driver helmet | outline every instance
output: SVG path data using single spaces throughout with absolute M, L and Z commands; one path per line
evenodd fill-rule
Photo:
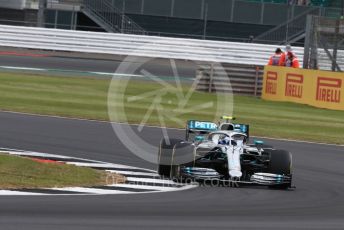
M 219 144 L 225 145 L 229 145 L 230 143 L 230 138 L 227 136 L 226 136 L 222 138 L 221 139 L 219 142 Z

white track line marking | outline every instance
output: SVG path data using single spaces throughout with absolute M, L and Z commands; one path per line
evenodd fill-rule
M 130 166 L 126 166 L 117 164 L 107 163 L 108 164 L 99 163 L 94 163 L 76 162 L 64 162 L 67 164 L 71 164 L 77 166 L 87 167 L 91 167 L 104 168 L 104 169 L 109 168 L 117 168 L 128 169 L 137 170 L 141 168 L 138 168 Z
M 46 158 L 44 157 L 58 158 L 67 160 L 69 159 L 73 159 L 70 157 L 62 157 L 58 155 L 50 154 L 41 153 L 29 152 L 16 152 L 11 150 L 11 151 L 2 150 L 10 154 L 11 155 L 19 155 L 19 156 L 23 155 L 33 157 L 42 157 Z
M 0 196 L 5 195 L 3 196 L 16 195 L 45 195 L 47 194 L 39 193 L 23 192 L 19 191 L 5 190 L 0 190 Z
M 129 182 L 148 183 L 153 183 L 153 184 L 155 183 L 169 185 L 182 185 L 184 184 L 177 183 L 173 181 L 169 180 L 157 179 L 144 178 L 132 177 L 126 177 L 127 181 Z
M 38 68 L 24 67 L 6 66 L 0 66 L 1 69 L 21 70 L 35 71 L 54 72 L 68 72 L 82 74 L 88 74 L 101 75 L 117 77 L 132 77 L 143 78 L 146 76 L 142 75 L 132 74 L 128 74 L 122 73 L 124 74 L 113 72 L 106 72 L 88 71 L 69 70 L 57 69 L 50 69 Z
M 87 193 L 103 195 L 121 194 L 132 194 L 137 192 L 126 191 L 114 190 L 106 190 L 94 188 L 73 187 L 67 187 L 65 188 L 54 188 L 53 190 L 63 191 L 70 192 L 74 192 Z
M 131 176 L 146 176 L 159 177 L 160 175 L 156 173 L 152 173 L 136 172 L 128 171 L 112 170 L 105 170 L 112 173 L 122 174 L 120 175 L 128 176 L 126 175 Z
M 154 170 L 137 167 L 123 165 L 105 162 L 76 157 L 71 157 L 59 155 L 44 153 L 30 151 L 26 151 L 17 149 L 9 148 L 0 148 L 0 151 L 8 153 L 11 155 L 22 155 L 36 157 L 44 157 L 46 158 L 51 157 L 63 159 L 65 163 L 76 164 L 78 163 L 83 164 L 96 164 L 103 165 L 107 164 L 108 165 L 113 165 L 110 167 L 115 168 L 123 168 L 137 170 L 141 170 L 149 172 L 156 173 L 156 171 Z M 95 163 L 72 162 L 68 162 L 68 159 L 78 160 L 85 161 L 91 161 Z
M 128 184 L 116 184 L 112 186 L 124 188 L 141 189 L 146 190 L 165 191 L 176 191 L 176 189 L 175 187 L 159 186 L 142 185 Z
M 277 138 L 270 137 L 258 136 L 252 136 L 250 137 L 258 138 L 274 140 L 279 141 L 291 142 L 300 143 L 313 144 L 329 146 L 342 147 L 344 147 L 344 145 L 340 144 L 333 144 L 318 142 L 307 141 L 291 139 Z
M 27 70 L 40 71 L 44 71 L 44 69 L 40 68 L 35 68 L 25 67 L 21 67 L 5 66 L 0 66 L 0 68 L 6 69 L 10 69 L 23 70 Z

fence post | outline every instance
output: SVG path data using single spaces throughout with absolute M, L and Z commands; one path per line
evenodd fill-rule
M 332 71 L 337 71 L 335 70 L 340 71 L 335 67 L 339 66 L 337 64 L 337 54 L 339 38 L 338 37 L 339 34 L 340 20 L 337 19 L 335 25 L 335 29 L 334 42 L 333 53 L 332 58 L 333 56 L 332 63 Z
M 208 91 L 210 94 L 212 91 L 213 79 L 214 75 L 213 77 L 214 73 L 214 64 L 212 63 L 210 67 L 211 67 L 210 72 L 209 86 Z
M 256 66 L 255 71 L 255 83 L 254 90 L 254 94 L 255 98 L 257 96 L 258 86 L 259 72 L 260 69 L 259 66 Z
M 47 7 L 47 0 L 39 0 L 39 6 L 37 18 L 37 27 L 45 27 L 45 11 Z
M 307 15 L 306 22 L 306 29 L 304 47 L 303 65 L 304 70 L 305 69 L 309 69 L 310 63 L 309 64 L 310 56 L 310 45 L 312 41 L 313 31 L 313 26 L 312 28 L 313 22 L 313 16 L 311 15 Z
M 206 39 L 207 28 L 208 12 L 208 5 L 206 2 L 205 7 L 204 19 L 203 32 L 203 39 Z
M 125 27 L 124 29 L 125 25 L 125 0 L 123 0 L 122 3 L 122 10 L 121 25 L 121 33 L 125 33 Z

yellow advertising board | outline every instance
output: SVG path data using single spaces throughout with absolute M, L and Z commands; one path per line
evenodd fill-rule
M 344 73 L 325 71 L 302 69 L 273 66 L 265 66 L 262 93 L 262 98 L 267 100 L 282 101 L 287 101 L 311 105 L 316 107 L 337 110 L 344 110 Z

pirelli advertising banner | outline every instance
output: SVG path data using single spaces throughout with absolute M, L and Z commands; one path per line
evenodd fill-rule
M 344 110 L 344 73 L 302 69 L 298 69 L 285 67 L 265 66 L 264 75 L 262 98 L 267 100 L 282 101 L 288 101 L 311 105 L 316 107 L 337 110 Z

